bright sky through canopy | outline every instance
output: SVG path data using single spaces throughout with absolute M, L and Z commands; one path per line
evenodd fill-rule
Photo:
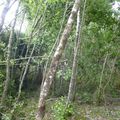
M 15 2 L 14 4 L 8 12 L 5 19 L 4 27 L 9 25 L 13 20 L 15 16 L 15 12 L 17 8 L 18 4 L 18 2 Z M 25 32 L 28 24 L 27 20 L 25 20 L 23 24 L 21 32 Z M 21 18 L 20 20 L 21 17 L 18 17 L 15 29 L 19 30 L 21 22 Z M 2 11 L 2 10 L 4 6 L 5 2 L 4 0 L 0 0 L 0 16 Z M 19 10 L 19 12 L 20 12 L 20 11 Z
M 17 8 L 18 4 L 18 2 L 15 2 L 14 4 L 9 11 L 6 16 L 5 23 L 4 27 L 9 25 L 14 18 L 15 12 Z M 115 1 L 113 5 L 113 10 L 118 11 L 119 13 L 120 2 Z M 28 24 L 28 22 L 26 19 L 23 24 L 22 29 L 22 30 L 20 31 L 25 32 Z M 5 0 L 0 0 L 0 16 L 2 11 L 2 10 L 5 3 Z M 19 30 L 20 25 L 20 21 L 21 21 L 19 17 L 16 24 L 16 28 L 15 29 Z
M 120 2 L 115 1 L 113 7 L 113 9 L 118 11 L 120 7 Z

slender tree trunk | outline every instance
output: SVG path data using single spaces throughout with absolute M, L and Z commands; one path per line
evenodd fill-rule
M 73 101 L 75 97 L 75 93 L 76 83 L 77 69 L 77 58 L 78 56 L 77 55 L 79 50 L 81 39 L 82 34 L 82 30 L 84 23 L 84 19 L 86 4 L 87 0 L 85 0 L 84 3 L 84 5 L 82 14 L 82 18 L 80 21 L 80 11 L 78 11 L 77 18 L 76 34 L 76 38 L 74 50 L 74 55 L 73 62 L 72 73 L 70 82 L 69 87 L 68 95 L 67 102 L 69 103 Z
M 109 78 L 108 76 L 108 81 L 107 82 L 103 88 L 103 93 L 105 93 L 105 90 L 107 86 L 108 86 L 110 81 L 111 81 L 112 75 L 114 71 L 115 67 L 115 64 L 118 56 L 116 56 L 113 61 L 111 68 Z
M 28 41 L 29 41 L 28 46 L 27 44 L 27 49 L 25 57 L 26 56 L 27 57 L 29 50 L 31 41 L 33 37 L 33 33 L 34 33 L 37 26 L 39 26 L 40 29 L 41 27 L 42 24 L 41 24 L 43 20 L 47 9 L 47 4 L 44 11 L 38 18 L 39 12 L 41 7 L 40 6 L 37 10 L 37 14 L 36 12 L 35 18 L 32 25 L 32 29 L 30 35 L 29 34 L 30 37 Z M 39 24 L 40 22 L 40 26 Z
M 103 90 L 103 83 L 102 85 L 103 81 L 103 78 L 105 70 L 105 69 L 107 62 L 107 60 L 109 55 L 108 52 L 104 60 L 104 62 L 102 68 L 100 79 L 98 88 L 96 92 L 97 92 L 96 96 L 97 94 L 97 101 L 95 101 L 99 104 L 101 101 L 102 100 L 104 99 Z
M 50 63 L 52 54 L 53 54 L 53 52 L 58 44 L 59 42 L 60 36 L 62 32 L 64 23 L 67 10 L 68 6 L 68 1 L 66 4 L 64 13 L 63 18 L 62 20 L 60 29 L 58 35 L 52 48 L 48 56 L 48 58 L 45 65 L 44 69 L 42 82 L 41 86 L 41 90 L 43 85 L 45 78 L 45 76 L 47 72 L 49 63 Z
M 80 6 L 80 0 L 75 0 L 75 2 L 72 9 L 71 13 L 65 28 L 60 39 L 59 45 L 58 46 L 56 50 L 52 59 L 50 67 L 48 73 L 46 74 L 46 78 L 43 85 L 40 95 L 39 103 L 38 108 L 38 112 L 36 116 L 36 120 L 42 120 L 44 116 L 45 112 L 45 102 L 47 95 L 48 97 L 49 90 L 53 81 L 56 71 L 57 67 L 59 63 L 59 61 L 62 55 L 63 51 L 65 48 L 67 41 L 68 38 L 72 28 L 73 23 L 77 13 Z
M 18 94 L 17 101 L 18 101 L 20 97 L 23 84 L 24 80 L 28 70 L 31 59 L 34 52 L 35 51 L 36 43 L 35 43 L 33 47 L 29 58 L 28 57 L 27 65 L 26 63 L 25 70 L 23 67 L 23 72 L 22 72 L 20 77 L 20 82 Z M 39 32 L 37 36 L 37 40 L 38 39 L 40 34 L 40 29 Z M 23 73 L 23 75 L 22 74 Z
M 18 94 L 17 101 L 19 100 L 21 93 L 21 91 L 23 83 L 24 80 L 29 67 L 30 62 L 34 51 L 35 49 L 35 43 L 31 52 L 31 54 L 25 67 L 25 69 L 20 82 Z
M 102 69 L 100 78 L 99 89 L 102 89 L 102 85 L 103 77 L 106 65 L 108 57 L 108 52 L 106 56 L 107 57 L 105 57 Z
M 10 80 L 10 61 L 11 51 L 13 39 L 14 34 L 14 30 L 16 23 L 17 15 L 20 3 L 20 0 L 19 1 L 18 7 L 15 14 L 15 20 L 14 20 L 10 35 L 9 39 L 8 48 L 7 56 L 6 63 L 6 79 L 4 89 L 2 96 L 1 104 L 3 105 L 7 94 L 9 84 Z
M 75 88 L 76 82 L 77 68 L 77 57 L 78 51 L 80 44 L 80 11 L 78 11 L 77 17 L 77 21 L 76 34 L 76 38 L 74 50 L 74 55 L 72 69 L 72 73 L 70 82 L 69 87 L 68 98 L 68 102 L 72 102 L 74 100 L 75 94 Z
M 24 12 L 22 17 L 19 30 L 17 35 L 17 39 L 15 47 L 14 57 L 14 61 L 15 60 L 17 52 L 17 46 L 19 43 L 19 39 L 22 28 L 25 18 L 25 16 L 26 12 Z M 17 72 L 13 70 L 17 69 L 15 67 L 17 66 L 13 65 L 12 66 L 11 79 L 13 79 L 13 75 L 17 74 L 15 73 Z

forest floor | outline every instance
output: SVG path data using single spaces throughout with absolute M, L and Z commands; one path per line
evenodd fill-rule
M 71 118 L 67 119 L 70 120 L 120 120 L 120 105 L 116 105 L 102 106 L 89 105 L 85 104 L 79 104 L 75 103 L 75 109 L 74 113 Z M 34 119 L 35 113 L 37 111 L 35 111 L 37 107 L 37 103 L 35 101 L 33 97 L 33 99 L 28 101 L 31 102 L 25 107 L 24 108 L 22 112 L 24 112 L 26 117 L 26 119 L 24 120 L 34 120 L 35 118 Z M 46 114 L 44 120 L 53 120 L 53 114 L 52 116 L 51 105 L 55 102 L 53 101 L 48 103 L 47 102 L 47 106 L 49 106 L 49 109 L 48 109 Z
M 74 104 L 74 114 L 69 118 L 66 120 L 120 120 L 120 105 L 113 105 L 103 106 L 105 105 L 100 106 L 85 104 L 81 104 L 76 102 Z M 35 116 L 37 109 L 38 101 L 38 97 L 34 97 L 32 96 L 31 98 L 27 98 L 27 100 L 25 97 L 25 102 L 23 102 L 21 101 L 17 107 L 15 109 L 14 116 L 14 120 L 35 120 Z M 53 119 L 53 113 L 51 107 L 51 106 L 57 101 L 53 99 L 53 100 L 48 101 L 47 104 L 47 112 L 45 116 L 44 120 L 55 120 L 57 119 Z M 11 114 L 12 110 L 8 109 L 7 110 L 5 114 L 6 117 L 2 120 L 7 120 L 7 116 L 9 118 L 9 117 Z M 9 120 L 12 120 L 10 119 L 8 119 Z
M 104 107 L 106 106 L 102 106 L 86 105 L 79 105 L 77 108 L 76 113 L 73 117 L 73 119 L 71 120 L 120 120 L 120 106 L 108 106 Z

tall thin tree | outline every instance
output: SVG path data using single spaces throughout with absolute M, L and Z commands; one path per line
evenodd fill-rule
M 72 102 L 74 100 L 75 92 L 76 81 L 77 69 L 77 56 L 80 43 L 80 11 L 78 11 L 77 18 L 76 34 L 76 38 L 74 50 L 73 62 L 72 69 L 72 73 L 70 82 L 69 87 L 68 98 L 68 102 Z
M 22 76 L 20 83 L 19 88 L 17 99 L 18 102 L 19 99 L 21 94 L 21 90 L 23 85 L 24 80 L 28 70 L 31 59 L 35 49 L 35 43 L 34 45 L 31 52 L 30 56 L 25 67 L 25 69 Z
M 74 55 L 73 59 L 72 72 L 71 78 L 69 86 L 68 96 L 67 101 L 69 103 L 73 101 L 75 97 L 75 93 L 76 83 L 77 69 L 77 58 L 78 56 L 77 55 L 79 51 L 81 39 L 82 34 L 82 30 L 84 22 L 84 17 L 86 5 L 86 0 L 84 2 L 83 12 L 82 13 L 82 17 L 81 18 L 83 19 L 80 20 L 80 10 L 78 11 L 77 18 L 76 34 L 76 38 L 74 50 Z
M 13 25 L 12 26 L 10 35 L 8 45 L 7 55 L 6 64 L 6 77 L 4 89 L 2 96 L 1 104 L 3 105 L 7 94 L 9 84 L 10 80 L 10 61 L 11 51 L 13 40 L 14 32 L 15 24 L 16 26 L 17 15 L 19 8 L 20 4 L 20 0 L 19 1 L 18 6 L 16 11 L 15 14 L 15 18 L 13 22 Z
M 52 83 L 56 72 L 57 66 L 58 68 L 59 61 L 65 48 L 67 41 L 68 38 L 70 34 L 74 20 L 77 14 L 78 10 L 80 6 L 80 0 L 75 0 L 71 13 L 69 17 L 65 28 L 60 39 L 60 41 L 57 47 L 51 62 L 51 64 L 47 74 L 46 73 L 46 77 L 41 91 L 39 100 L 38 111 L 36 116 L 36 120 L 42 120 L 44 116 L 45 112 L 45 103 L 46 97 L 47 97 Z

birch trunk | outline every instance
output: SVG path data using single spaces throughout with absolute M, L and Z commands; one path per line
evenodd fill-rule
M 68 102 L 72 102 L 74 100 L 75 94 L 76 79 L 77 71 L 77 57 L 78 51 L 80 44 L 80 11 L 78 11 L 77 17 L 77 21 L 76 34 L 76 38 L 74 50 L 74 55 L 72 69 L 72 73 L 70 82 L 69 87 L 68 98 Z
M 67 41 L 68 38 L 72 28 L 73 23 L 77 13 L 80 6 L 80 0 L 75 0 L 75 2 L 72 9 L 71 13 L 65 28 L 60 39 L 60 41 L 58 46 L 56 50 L 52 59 L 50 67 L 47 74 L 46 73 L 46 77 L 41 91 L 40 96 L 38 108 L 38 112 L 36 116 L 36 120 L 42 120 L 44 116 L 45 112 L 45 102 L 47 95 L 48 97 L 49 90 L 53 81 L 56 71 L 57 67 L 59 63 L 59 61 L 62 55 L 63 51 L 65 48 Z
M 75 91 L 76 83 L 77 69 L 77 55 L 79 50 L 81 39 L 82 34 L 82 30 L 84 23 L 84 19 L 86 4 L 87 0 L 85 0 L 84 3 L 84 5 L 82 14 L 82 18 L 80 21 L 80 12 L 79 10 L 77 16 L 77 20 L 76 35 L 76 39 L 74 51 L 73 65 L 72 70 L 71 80 L 70 81 L 68 95 L 67 102 L 69 103 L 73 101 L 75 97 Z
M 15 17 L 11 31 L 9 39 L 8 48 L 7 56 L 6 63 L 6 79 L 4 89 L 2 96 L 1 104 L 3 105 L 7 94 L 9 84 L 10 80 L 10 60 L 11 52 L 12 44 L 13 40 L 14 30 L 16 23 L 17 15 L 20 3 L 20 0 L 19 1 L 18 7 L 15 14 Z

